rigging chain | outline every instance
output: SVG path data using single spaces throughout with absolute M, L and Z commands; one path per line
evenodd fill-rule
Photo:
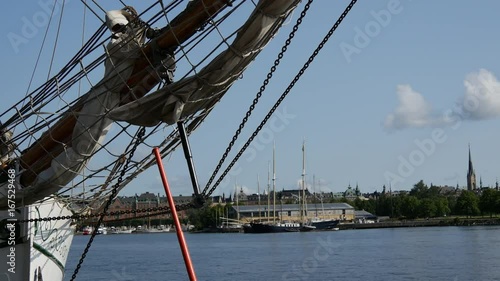
M 202 194 L 206 194 L 211 184 L 215 178 L 220 169 L 221 169 L 224 162 L 235 143 L 241 133 L 241 132 L 252 113 L 255 108 L 273 75 L 281 61 L 297 31 L 311 5 L 314 0 L 309 0 L 304 7 L 303 11 L 301 13 L 287 39 L 281 49 L 281 51 L 278 56 L 262 84 L 253 101 L 241 122 L 219 162 L 207 183 L 202 193 Z M 212 191 L 205 196 L 209 196 L 214 191 Z
M 75 280 L 75 279 L 92 244 L 94 239 L 97 234 L 97 230 L 99 226 L 103 223 L 104 215 L 108 209 L 118 192 L 118 188 L 119 188 L 122 182 L 124 177 L 135 151 L 141 142 L 143 137 L 145 133 L 145 127 L 141 127 L 137 135 L 137 138 L 135 142 L 133 147 L 132 147 L 126 162 L 124 165 L 115 185 L 114 185 L 107 201 L 105 205 L 102 213 L 98 220 L 98 221 L 86 246 L 82 254 L 78 263 L 70 280 L 71 281 Z
M 210 196 L 228 173 L 244 152 L 248 147 L 253 140 L 258 134 L 282 102 L 290 92 L 300 78 L 305 72 L 310 65 L 333 34 L 343 20 L 347 15 L 357 1 L 358 0 L 351 0 L 350 4 L 346 8 L 332 27 L 322 41 L 314 51 L 307 61 L 300 70 L 293 80 L 289 85 L 285 91 L 276 102 L 275 104 L 257 128 L 226 169 L 222 174 L 214 185 L 205 196 L 206 197 Z M 204 191 L 208 188 L 206 187 Z
M 104 212 L 97 213 L 85 215 L 81 214 L 77 214 L 64 216 L 60 216 L 37 218 L 27 219 L 21 220 L 17 220 L 17 223 L 38 222 L 44 221 L 45 222 L 49 221 L 62 220 L 74 220 L 81 221 L 99 217 L 101 216 L 108 217 L 118 216 L 128 214 L 132 214 L 149 213 L 158 211 L 158 213 L 153 213 L 149 215 L 143 216 L 135 216 L 132 218 L 128 218 L 131 219 L 140 218 L 150 216 L 154 216 L 165 213 L 171 210 L 169 206 L 163 206 L 161 207 L 154 207 L 141 209 L 131 210 L 123 210 L 104 213 Z M 179 211 L 195 208 L 196 204 L 195 206 L 193 203 L 177 204 L 175 209 Z M 111 222 L 115 220 L 106 220 L 106 222 Z

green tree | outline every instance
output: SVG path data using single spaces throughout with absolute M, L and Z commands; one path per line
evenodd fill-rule
M 354 205 L 355 210 L 364 210 L 364 200 L 361 200 L 358 196 L 354 201 L 353 203 Z
M 413 188 L 411 189 L 410 194 L 412 196 L 414 196 L 419 199 L 427 198 L 429 189 L 427 185 L 424 184 L 423 180 L 420 180 L 419 182 L 415 184 Z
M 482 214 L 490 214 L 491 218 L 493 214 L 497 212 L 497 202 L 499 199 L 499 194 L 496 190 L 492 189 L 487 189 L 483 191 L 479 200 L 479 206 Z
M 468 216 L 477 215 L 479 214 L 478 202 L 478 198 L 474 192 L 470 191 L 464 190 L 460 195 L 457 200 L 456 207 L 458 215 L 459 214 Z
M 426 197 L 432 199 L 439 197 L 440 197 L 440 194 L 441 188 L 437 186 L 435 186 L 431 184 L 431 185 L 427 191 Z
M 401 195 L 399 196 L 395 196 L 391 197 L 391 203 L 390 201 L 391 207 L 391 217 L 395 217 L 395 218 L 403 216 L 402 212 L 403 204 L 403 198 L 405 198 Z
M 420 217 L 435 217 L 437 212 L 437 208 L 433 199 L 425 198 L 421 200 L 419 205 L 418 206 L 419 213 Z
M 436 216 L 445 216 L 451 213 L 450 207 L 449 206 L 449 202 L 448 198 L 444 197 L 441 197 L 434 199 L 434 201 L 436 208 Z
M 375 214 L 376 214 L 375 204 L 376 206 L 376 204 L 374 199 L 368 199 L 370 200 L 366 200 L 362 201 L 362 210 L 364 210 L 370 213 Z
M 402 215 L 406 217 L 407 218 L 412 219 L 418 217 L 418 211 L 419 205 L 420 203 L 418 198 L 410 195 L 411 196 L 404 196 L 403 200 L 402 211 Z
M 446 199 L 448 202 L 448 206 L 451 211 L 450 210 L 450 214 L 458 214 L 456 210 L 457 210 L 456 205 L 457 201 L 457 197 L 453 195 L 448 195 Z
M 187 211 L 189 221 L 196 229 L 200 230 L 205 228 L 216 227 L 219 219 L 217 218 L 222 215 L 224 210 L 224 206 L 218 205 L 211 207 L 208 203 L 201 208 L 197 209 L 191 209 Z

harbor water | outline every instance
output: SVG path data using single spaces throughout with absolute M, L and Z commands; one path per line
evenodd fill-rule
M 500 280 L 500 226 L 474 226 L 472 227 L 431 227 L 355 230 L 323 232 L 261 234 L 185 234 L 198 280 L 232 281 L 237 280 L 309 280 L 313 281 L 340 280 Z M 185 268 L 175 233 L 163 233 L 161 234 L 133 234 L 101 235 L 96 238 L 76 280 L 85 281 L 139 281 L 189 280 Z M 67 263 L 65 280 L 69 280 L 90 236 L 75 236 Z

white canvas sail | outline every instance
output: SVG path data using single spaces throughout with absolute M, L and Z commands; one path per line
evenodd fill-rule
M 112 110 L 108 117 L 117 121 L 125 121 L 132 124 L 144 126 L 153 126 L 161 122 L 173 124 L 182 118 L 193 114 L 200 110 L 210 107 L 223 96 L 249 65 L 274 36 L 283 22 L 300 1 L 294 0 L 260 1 L 246 23 L 241 27 L 235 40 L 221 53 L 205 67 L 194 76 L 189 77 L 169 85 L 141 99 Z

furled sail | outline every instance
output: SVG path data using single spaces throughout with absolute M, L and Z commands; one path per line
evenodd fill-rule
M 240 29 L 234 41 L 220 54 L 199 72 L 195 75 L 166 86 L 159 90 L 135 101 L 114 109 L 109 113 L 108 117 L 117 121 L 125 121 L 136 125 L 147 126 L 153 126 L 161 122 L 173 124 L 181 119 L 211 106 L 220 99 L 247 67 L 274 36 L 283 22 L 291 11 L 295 8 L 299 1 L 289 0 L 280 1 L 260 1 L 252 14 L 246 22 Z

